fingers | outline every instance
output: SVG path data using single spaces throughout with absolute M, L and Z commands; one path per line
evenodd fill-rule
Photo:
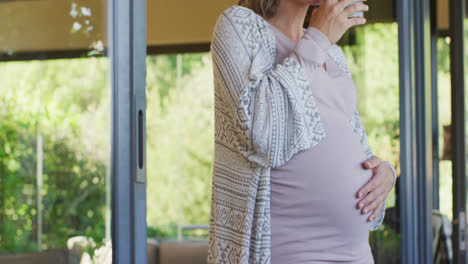
M 378 189 L 375 190 L 369 193 L 362 199 L 358 202 L 357 207 L 357 208 L 362 209 L 366 209 L 372 202 L 377 201 L 381 199 L 382 190 Z M 367 212 L 363 212 L 366 213 L 370 211 L 371 210 L 367 209 Z
M 383 203 L 380 204 L 376 207 L 372 213 L 368 218 L 368 220 L 369 222 L 375 219 L 379 214 L 382 209 Z
M 376 181 L 375 177 L 371 177 L 373 178 L 357 192 L 356 197 L 359 198 L 363 197 L 365 195 L 375 190 L 376 189 L 378 185 Z
M 363 164 L 366 169 L 372 169 L 380 165 L 383 162 L 376 156 L 374 156 L 369 159 L 365 161 L 364 162 Z M 350 20 L 352 20 L 351 18 Z
M 330 0 L 326 0 L 320 5 L 326 8 L 331 8 L 331 12 L 332 16 L 336 16 L 343 12 L 345 9 L 345 7 L 353 3 L 357 2 L 361 2 L 361 0 Z M 366 0 L 362 0 L 363 1 L 368 1 Z M 363 4 L 361 3 L 360 3 L 361 5 Z
M 310 19 L 309 26 L 316 28 L 325 34 L 332 44 L 333 43 L 337 42 L 350 27 L 357 25 L 366 24 L 366 18 L 357 17 L 347 18 L 353 13 L 368 10 L 367 5 L 360 3 L 349 6 L 351 4 L 357 2 L 362 2 L 368 0 L 324 0 L 320 6 L 312 11 L 313 14 Z M 345 11 L 345 6 L 347 10 Z
M 344 9 L 343 13 L 344 17 L 348 18 L 348 17 L 357 12 L 361 12 L 368 11 L 369 7 L 366 5 L 362 3 L 358 3 L 353 5 L 352 5 Z
M 381 198 L 380 197 L 376 197 L 365 206 L 361 210 L 361 214 L 365 214 L 374 210 L 379 206 L 381 202 Z
M 333 10 L 332 8 L 332 13 L 336 16 L 337 20 L 343 27 L 345 31 L 352 27 L 357 25 L 361 25 L 366 23 L 366 19 L 363 17 L 352 17 L 350 18 L 351 15 L 357 12 L 361 12 L 366 11 L 368 10 L 368 6 L 364 4 L 360 3 L 358 3 L 345 8 L 344 8 L 340 5 L 335 5 Z
M 348 6 L 354 3 L 359 2 L 363 2 L 368 0 L 340 0 L 338 4 L 340 6 L 341 10 L 345 9 Z
M 352 27 L 357 25 L 361 25 L 366 23 L 366 19 L 364 18 L 356 17 L 352 17 L 354 18 L 349 18 L 345 23 L 346 28 L 348 29 Z

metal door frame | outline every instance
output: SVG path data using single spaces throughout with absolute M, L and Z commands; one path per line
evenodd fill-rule
M 112 251 L 113 263 L 132 264 L 147 263 L 147 235 L 146 212 L 146 98 L 145 90 L 146 82 L 146 0 L 114 0 L 109 2 L 108 17 L 109 55 L 111 63 L 112 111 L 112 156 L 111 160 L 112 196 Z
M 400 195 L 401 239 L 401 259 L 403 264 L 432 263 L 432 209 L 433 205 L 432 198 L 432 177 L 433 163 L 432 150 L 433 146 L 432 123 L 431 41 L 430 12 L 429 0 L 397 0 L 397 17 L 399 36 L 400 119 L 400 155 L 401 166 Z
M 465 13 L 465 0 L 452 0 L 450 3 L 450 25 L 449 34 L 451 39 L 450 46 L 450 63 L 451 85 L 451 111 L 452 115 L 451 126 L 452 143 L 451 147 L 452 153 L 452 174 L 453 180 L 452 184 L 453 194 L 453 234 L 452 238 L 454 263 L 468 263 L 466 251 L 466 194 L 467 190 L 466 169 L 466 139 L 465 116 L 465 93 L 464 89 L 465 81 L 464 41 L 465 35 L 464 23 Z

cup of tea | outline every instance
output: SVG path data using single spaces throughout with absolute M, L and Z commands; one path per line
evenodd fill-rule
M 364 13 L 361 11 L 360 12 L 356 12 L 350 15 L 348 18 L 359 17 L 364 17 Z M 353 5 L 358 3 L 362 3 L 362 1 L 357 1 L 345 7 L 346 8 Z

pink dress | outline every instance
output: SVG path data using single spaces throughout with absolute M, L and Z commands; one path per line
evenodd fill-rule
M 283 165 L 271 170 L 271 242 L 272 264 L 321 263 L 342 263 L 365 264 L 374 263 L 368 240 L 370 223 L 367 219 L 370 213 L 362 215 L 356 207 L 357 202 L 356 193 L 372 177 L 372 172 L 363 168 L 361 163 L 367 159 L 359 138 L 353 131 L 350 120 L 356 108 L 357 98 L 355 86 L 351 78 L 345 74 L 327 53 L 331 46 L 329 41 L 320 31 L 311 27 L 306 30 L 303 38 L 296 43 L 270 24 L 269 25 L 275 33 L 277 45 L 276 64 L 281 63 L 286 56 L 294 56 L 304 68 L 327 136 L 314 147 L 298 153 Z M 322 63 L 326 64 L 327 71 L 323 70 Z

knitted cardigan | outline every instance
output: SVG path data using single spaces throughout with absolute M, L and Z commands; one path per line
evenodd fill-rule
M 218 18 L 214 28 L 211 45 L 214 77 L 215 99 L 215 151 L 213 172 L 208 264 L 270 264 L 270 168 L 283 165 L 296 153 L 313 147 L 326 136 L 314 98 L 303 68 L 294 58 L 286 57 L 283 62 L 275 66 L 276 47 L 275 36 L 265 20 L 250 9 L 238 5 L 234 5 L 226 9 Z M 360 138 L 361 144 L 369 158 L 374 156 L 368 145 L 365 130 L 361 124 L 357 110 L 351 120 L 353 130 Z M 343 52 L 339 46 L 333 44 L 328 53 L 346 74 L 350 74 Z M 370 230 L 376 230 L 384 220 L 385 202 L 382 210 L 372 222 Z

